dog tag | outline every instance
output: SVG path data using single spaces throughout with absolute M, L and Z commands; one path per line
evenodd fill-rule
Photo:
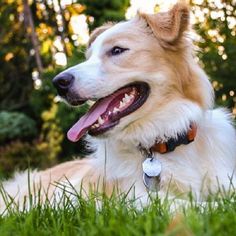
M 147 176 L 152 177 L 156 177 L 160 175 L 161 171 L 162 167 L 161 169 L 161 164 L 157 159 L 151 158 L 146 158 L 144 162 L 142 163 L 143 171 Z
M 149 158 L 145 158 L 147 159 L 142 163 L 143 171 L 143 181 L 148 190 L 153 191 L 157 191 L 159 190 L 160 178 L 161 168 L 162 170 L 161 164 L 158 160 L 153 158 L 154 157 Z
M 155 177 L 151 177 L 144 173 L 143 174 L 143 182 L 145 186 L 149 191 L 153 191 L 155 192 L 159 191 L 160 187 L 160 176 Z

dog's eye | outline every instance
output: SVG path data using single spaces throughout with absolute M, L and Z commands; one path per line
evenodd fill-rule
M 124 52 L 125 51 L 130 50 L 127 48 L 123 48 L 116 46 L 111 49 L 109 54 L 113 56 L 119 55 L 120 54 Z

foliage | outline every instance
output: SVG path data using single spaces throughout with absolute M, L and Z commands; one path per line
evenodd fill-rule
M 3 0 L 0 3 L 0 24 L 5 27 L 0 27 L 0 84 L 1 88 L 0 93 L 0 109 L 8 110 L 18 110 L 26 112 L 29 112 L 30 108 L 28 102 L 30 98 L 31 94 L 34 90 L 34 82 L 39 79 L 38 76 L 32 78 L 32 73 L 39 71 L 35 58 L 36 50 L 31 39 L 30 34 L 32 31 L 27 24 L 28 17 L 25 13 L 24 8 L 23 1 L 19 0 L 15 1 Z M 72 17 L 79 14 L 83 10 L 76 4 L 72 4 L 69 6 L 61 6 L 61 0 L 57 1 L 61 9 L 58 11 L 56 5 L 56 1 L 43 1 L 39 0 L 33 1 L 29 1 L 25 0 L 29 5 L 33 17 L 33 21 L 36 33 L 37 39 L 40 45 L 40 59 L 42 60 L 44 68 L 57 69 L 53 59 L 57 52 L 61 52 L 66 53 L 67 56 L 71 56 L 75 46 L 74 42 L 71 38 L 74 33 L 70 24 L 71 18 Z M 54 43 L 57 39 L 57 44 Z
M 1 86 L 0 95 L 0 109 L 7 110 L 13 110 L 25 108 L 31 92 L 33 88 L 33 82 L 31 78 L 31 73 L 34 63 L 32 57 L 29 53 L 30 49 L 30 44 L 27 38 L 25 37 L 24 26 L 22 21 L 21 12 L 22 7 L 18 4 L 18 1 L 14 1 L 2 0 L 0 3 L 0 49 L 0 88 Z
M 41 140 L 43 140 L 43 141 L 40 146 L 40 150 L 45 151 L 47 154 L 49 159 L 51 160 L 55 160 L 58 155 L 61 151 L 61 143 L 64 137 L 64 135 L 59 125 L 58 124 L 58 120 L 56 116 L 58 108 L 56 104 L 52 104 L 50 110 L 42 112 L 42 117 L 43 123 L 41 131 Z
M 9 112 L 4 111 L 0 112 L 0 144 L 3 144 L 10 140 L 13 140 L 21 138 L 22 139 L 29 139 L 35 136 L 37 132 L 36 125 L 35 121 L 23 113 L 15 112 Z
M 85 5 L 85 9 L 84 12 L 88 17 L 88 22 L 90 29 L 93 29 L 99 26 L 108 21 L 117 22 L 123 20 L 124 20 L 125 13 L 129 5 L 129 0 L 80 0 L 79 2 Z
M 207 72 L 211 79 L 215 92 L 218 104 L 226 106 L 230 108 L 236 107 L 236 81 L 235 77 L 236 71 L 235 63 L 236 59 L 236 39 L 235 41 L 236 31 L 235 25 L 236 17 L 236 1 L 213 1 L 205 0 L 200 3 L 192 2 L 193 6 L 192 9 L 197 19 L 195 24 L 195 28 L 200 37 L 198 44 L 200 49 L 199 56 L 205 71 Z
M 90 195 L 86 200 L 81 198 L 80 194 L 76 195 L 73 201 L 68 199 L 64 194 L 61 200 L 61 205 L 47 203 L 43 206 L 37 203 L 37 198 L 34 206 L 34 197 L 29 211 L 17 212 L 10 210 L 14 206 L 10 204 L 9 208 L 10 214 L 4 217 L 0 217 L 0 230 L 1 236 L 10 235 L 71 235 L 69 236 L 78 235 L 144 235 L 212 235 L 216 236 L 229 235 L 234 235 L 236 230 L 235 220 L 236 198 L 235 193 L 232 194 L 223 198 L 215 198 L 210 200 L 204 204 L 197 203 L 191 200 L 182 207 L 175 213 L 171 212 L 171 201 L 165 201 L 161 202 L 159 198 L 153 198 L 148 206 L 142 208 L 138 208 L 133 201 L 128 201 L 125 196 L 115 197 L 113 196 L 109 197 L 97 195 Z
M 15 170 L 25 170 L 30 167 L 31 168 L 43 168 L 47 167 L 51 164 L 53 163 L 48 159 L 48 155 L 47 152 L 42 151 L 37 147 L 41 144 L 37 141 L 29 142 L 24 142 L 17 140 L 16 141 L 9 143 L 8 144 L 4 146 L 0 146 L 0 177 L 4 176 L 5 177 L 10 177 Z

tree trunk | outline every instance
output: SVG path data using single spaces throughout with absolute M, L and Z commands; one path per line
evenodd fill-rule
M 24 10 L 24 17 L 26 28 L 27 34 L 30 36 L 31 40 L 34 50 L 35 53 L 34 54 L 37 66 L 38 71 L 40 75 L 42 74 L 43 70 L 42 60 L 41 59 L 39 47 L 39 43 L 37 35 L 36 35 L 34 23 L 31 10 L 29 5 L 28 0 L 23 0 Z

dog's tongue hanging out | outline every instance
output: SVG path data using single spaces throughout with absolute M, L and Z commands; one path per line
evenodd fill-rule
M 112 95 L 108 97 L 104 98 L 96 102 L 84 116 L 82 116 L 78 122 L 74 124 L 72 128 L 68 131 L 67 136 L 69 140 L 73 142 L 77 142 L 89 129 L 98 119 L 107 109 L 110 103 L 113 99 Z
M 121 118 L 128 115 L 138 109 L 146 100 L 148 96 L 149 92 L 149 88 L 147 84 L 142 82 L 131 84 L 116 91 L 112 94 L 106 97 L 99 99 L 90 109 L 85 115 L 81 117 L 79 121 L 68 131 L 67 136 L 70 141 L 77 142 L 88 130 L 90 135 L 97 135 L 102 133 L 113 127 L 118 124 Z

